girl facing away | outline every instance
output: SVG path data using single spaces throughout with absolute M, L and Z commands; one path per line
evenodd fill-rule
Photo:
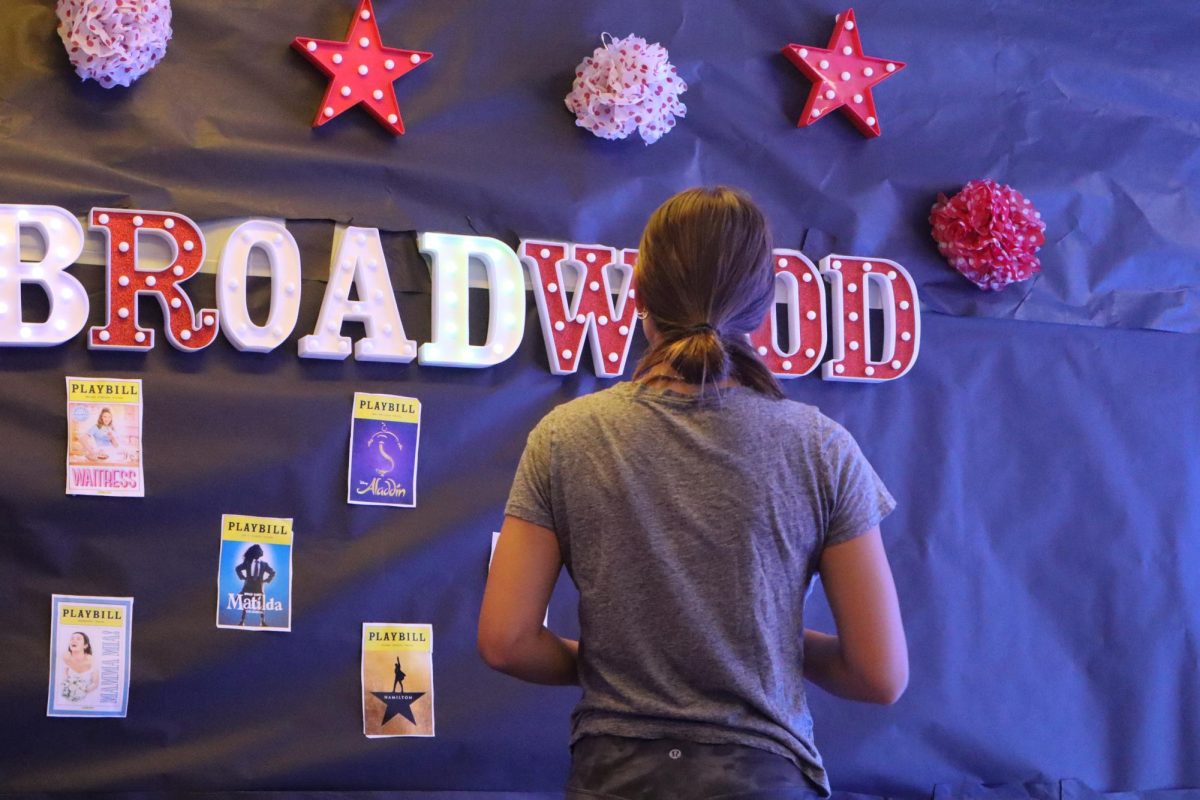
M 814 407 L 789 400 L 746 339 L 774 305 L 770 236 L 762 213 L 742 192 L 720 187 L 688 190 L 671 198 L 652 215 L 643 234 L 635 274 L 637 308 L 649 345 L 631 380 L 574 400 L 551 411 L 531 432 L 514 481 L 481 609 L 478 639 L 482 657 L 494 668 L 528 682 L 581 685 L 582 696 L 572 715 L 570 798 L 826 797 L 831 788 L 814 738 L 804 679 L 840 697 L 869 703 L 892 704 L 908 685 L 907 648 L 894 584 L 878 527 L 895 502 L 848 433 Z M 564 564 L 579 590 L 580 640 L 565 640 L 543 627 L 544 608 Z M 838 630 L 832 635 L 803 628 L 806 588 L 819 572 Z

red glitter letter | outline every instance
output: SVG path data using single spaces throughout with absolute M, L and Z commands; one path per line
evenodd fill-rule
M 211 344 L 217 334 L 218 312 L 214 309 L 201 309 L 198 320 L 190 298 L 180 285 L 200 270 L 204 259 L 204 238 L 194 222 L 184 216 L 165 212 L 106 209 L 92 209 L 90 230 L 104 230 L 107 236 L 108 313 L 106 326 L 90 328 L 89 348 L 97 349 L 150 350 L 154 345 L 154 331 L 137 325 L 137 297 L 143 293 L 157 294 L 163 309 L 167 337 L 173 346 L 184 351 L 197 351 Z M 176 254 L 165 269 L 154 271 L 138 269 L 138 238 L 144 232 L 151 232 L 172 242 Z
M 833 359 L 823 364 L 823 378 L 834 380 L 874 382 L 892 380 L 905 374 L 916 360 L 919 348 L 920 324 L 916 287 L 906 270 L 894 261 L 831 255 L 821 260 L 821 271 L 831 280 L 833 293 L 832 316 Z M 883 327 L 882 353 L 878 361 L 869 357 L 870 338 L 868 288 L 871 283 L 875 284 L 882 299 Z
M 558 376 L 577 372 L 585 335 L 589 334 L 595 374 L 604 378 L 615 378 L 623 373 L 634 330 L 635 307 L 632 274 L 637 255 L 636 250 L 621 250 L 619 259 L 615 249 L 597 245 L 583 245 L 523 240 L 520 249 L 521 255 L 530 261 L 530 277 L 539 313 L 551 371 Z M 568 306 L 564 269 L 568 267 L 573 276 L 574 293 Z M 614 273 L 619 276 L 615 302 L 609 276 Z
M 786 353 L 778 345 L 777 318 L 777 304 L 772 304 L 770 311 L 760 327 L 751 335 L 750 341 L 771 371 L 780 378 L 793 378 L 808 374 L 820 363 L 826 344 L 825 311 L 825 285 L 820 273 L 808 258 L 797 251 L 776 248 L 773 252 L 777 288 L 783 289 L 786 308 L 789 349 Z

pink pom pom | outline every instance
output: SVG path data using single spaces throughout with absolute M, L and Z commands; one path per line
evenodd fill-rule
M 1045 242 L 1045 224 L 1031 202 L 1012 187 L 984 179 L 971 181 L 958 193 L 950 198 L 940 194 L 931 211 L 932 235 L 945 259 L 957 270 L 982 289 L 999 290 L 1011 283 L 1028 279 L 1041 270 L 1036 253 Z
M 167 42 L 172 37 L 170 0 L 58 0 L 56 11 L 59 21 L 58 32 L 73 66 L 82 79 L 95 79 L 107 89 L 117 85 L 128 86 L 155 66 L 165 54 Z
M 577 116 L 576 124 L 605 139 L 624 139 L 637 130 L 647 145 L 656 141 L 674 126 L 676 117 L 686 116 L 686 106 L 677 98 L 688 88 L 668 59 L 668 53 L 659 43 L 649 44 L 643 39 L 632 35 L 624 39 L 607 41 L 578 65 L 572 90 L 565 99 L 566 106 Z

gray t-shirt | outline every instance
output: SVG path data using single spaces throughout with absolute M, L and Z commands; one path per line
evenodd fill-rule
M 826 796 L 830 785 L 815 745 L 802 672 L 805 593 L 825 546 L 845 541 L 876 526 L 896 504 L 850 435 L 811 405 L 768 398 L 742 386 L 724 390 L 719 402 L 630 382 L 555 407 L 529 435 L 505 512 L 555 532 L 565 565 L 580 591 L 579 679 L 584 693 L 572 716 L 572 741 L 591 735 L 681 739 L 714 744 L 736 742 L 791 758 Z

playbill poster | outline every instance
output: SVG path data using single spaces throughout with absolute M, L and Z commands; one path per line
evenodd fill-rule
M 410 507 L 416 506 L 416 480 L 421 404 L 416 398 L 355 392 L 350 441 L 348 492 L 348 503 Z
M 47 715 L 55 717 L 126 717 L 130 680 L 132 598 L 53 595 L 50 647 L 49 691 Z
M 256 517 L 226 514 L 222 516 L 218 577 L 217 627 L 270 631 L 290 631 L 291 611 L 291 558 L 293 538 L 293 521 L 289 518 Z
M 142 385 L 140 380 L 67 377 L 68 411 L 67 472 L 66 493 L 72 495 L 144 496 L 144 477 L 142 461 Z
M 432 627 L 427 624 L 363 623 L 361 660 L 364 734 L 370 738 L 411 736 L 434 737 L 434 706 L 432 658 Z

